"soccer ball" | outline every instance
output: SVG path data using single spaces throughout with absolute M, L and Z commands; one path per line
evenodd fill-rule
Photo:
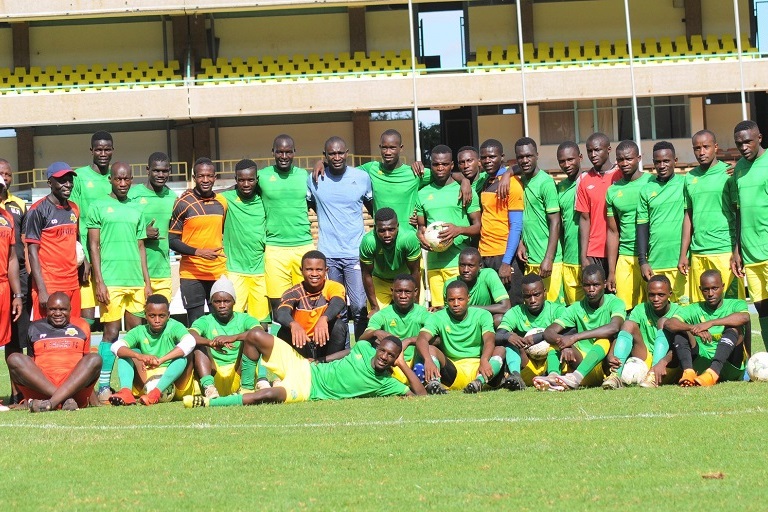
M 644 380 L 649 370 L 644 360 L 636 357 L 630 357 L 625 362 L 621 374 L 621 379 L 624 384 L 629 385 L 633 385 L 638 384 Z
M 531 346 L 525 349 L 528 356 L 532 359 L 537 360 L 541 360 L 545 359 L 550 348 L 550 344 L 547 341 L 543 340 L 542 341 Z M 526 333 L 524 337 L 532 336 L 544 332 L 544 328 L 533 328 Z
M 164 403 L 171 402 L 175 395 L 175 388 L 173 384 L 170 384 L 161 394 L 160 402 Z M 144 389 L 144 395 L 156 388 L 162 375 L 158 374 L 150 377 L 145 384 Z
M 82 265 L 85 259 L 85 255 L 84 250 L 80 242 L 76 240 L 76 259 L 77 265 L 78 267 Z
M 449 248 L 452 244 L 452 242 L 447 243 L 440 240 L 439 235 L 443 228 L 444 224 L 443 222 L 438 221 L 430 224 L 425 228 L 424 236 L 432 252 L 443 252 Z
M 751 356 L 747 363 L 747 373 L 749 376 L 751 381 L 758 382 L 764 382 L 768 381 L 768 352 L 758 352 Z

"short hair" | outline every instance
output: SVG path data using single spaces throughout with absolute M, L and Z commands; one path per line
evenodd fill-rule
M 617 154 L 619 151 L 634 150 L 637 155 L 641 154 L 640 153 L 639 149 L 636 143 L 632 140 L 622 140 L 617 146 L 616 149 Z
M 480 260 L 481 259 L 481 255 L 478 249 L 470 246 L 463 249 L 460 253 L 459 258 L 467 256 L 476 257 Z
M 588 276 L 598 276 L 600 280 L 604 281 L 606 279 L 605 272 L 601 264 L 590 264 L 585 267 L 582 271 L 582 280 Z
M 588 144 L 594 141 L 600 141 L 601 143 L 608 144 L 610 143 L 610 140 L 607 135 L 601 132 L 596 132 L 592 134 L 587 138 L 586 143 Z
M 700 281 L 706 278 L 717 277 L 722 281 L 722 275 L 720 271 L 716 269 L 708 269 L 702 273 L 700 277 Z
M 374 222 L 384 222 L 392 220 L 398 220 L 396 212 L 391 208 L 386 207 L 378 209 L 374 216 Z
M 146 298 L 146 304 L 157 304 L 169 306 L 170 304 L 168 299 L 164 295 L 158 294 L 152 294 Z
M 499 140 L 495 139 L 487 139 L 480 145 L 480 149 L 486 149 L 495 148 L 499 149 L 500 152 L 503 153 L 503 146 L 501 142 Z
M 757 123 L 751 120 L 745 120 L 740 122 L 736 125 L 734 129 L 734 133 L 738 133 L 743 131 L 754 130 L 759 130 Z
M 671 290 L 672 287 L 671 282 L 668 277 L 662 274 L 654 274 L 648 281 L 648 285 L 655 282 L 660 282 L 664 284 Z
M 536 284 L 541 282 L 543 285 L 543 280 L 539 274 L 535 273 L 528 273 L 523 276 L 521 280 L 521 285 L 525 286 L 526 285 Z
M 193 165 L 193 173 L 195 173 L 198 166 L 209 166 L 214 167 L 214 171 L 215 171 L 215 167 L 211 159 L 207 157 L 200 157 L 195 160 L 195 161 Z
M 558 154 L 561 151 L 568 149 L 574 149 L 578 152 L 580 153 L 580 149 L 577 143 L 569 140 L 570 141 L 565 141 L 560 144 L 557 149 Z
M 170 161 L 168 155 L 162 152 L 154 152 L 149 156 L 148 161 L 148 166 L 152 166 L 152 163 L 159 162 L 166 162 Z
M 467 284 L 463 281 L 459 279 L 455 279 L 457 280 L 452 281 L 446 286 L 445 295 L 447 296 L 448 292 L 453 289 L 462 289 L 468 293 L 469 291 Z
M 452 151 L 450 147 L 446 145 L 442 144 L 439 144 L 432 148 L 432 149 L 430 153 L 432 155 L 439 155 L 448 154 L 452 155 Z
M 321 251 L 315 250 L 310 250 L 303 255 L 301 261 L 302 267 L 306 260 L 313 259 L 318 259 L 323 261 L 327 266 L 327 259 L 325 255 Z
M 10 169 L 11 168 L 11 164 L 10 163 L 7 159 L 1 158 L 0 159 L 0 166 L 6 166 Z
M 673 144 L 671 142 L 664 140 L 665 141 L 660 141 L 654 144 L 652 151 L 653 152 L 664 150 L 671 150 L 674 155 L 675 153 L 675 148 Z
M 393 283 L 399 281 L 408 281 L 414 284 L 414 286 L 419 286 L 415 278 L 410 274 L 401 273 L 394 277 L 392 281 Z
M 336 143 L 342 143 L 346 148 L 346 141 L 342 138 L 338 136 L 332 136 L 326 140 L 323 147 L 324 147 L 324 152 L 326 147 L 327 148 L 329 144 Z
M 110 176 L 114 173 L 116 168 L 123 167 L 124 167 L 128 170 L 132 177 L 133 173 L 130 164 L 120 161 L 118 161 L 113 163 L 112 164 L 110 168 Z
M 274 139 L 272 148 L 273 152 L 279 141 L 280 142 L 286 142 L 290 143 L 291 146 L 295 148 L 295 142 L 293 138 L 289 135 L 285 134 L 280 134 Z
M 397 137 L 401 144 L 402 144 L 402 136 L 399 131 L 398 131 L 394 129 L 387 129 L 382 133 L 380 138 L 391 137 Z
M 521 137 L 515 142 L 514 146 L 515 150 L 516 148 L 525 146 L 532 145 L 537 152 L 537 148 L 538 150 L 537 144 L 535 140 L 529 137 Z
M 387 341 L 392 343 L 402 350 L 402 341 L 397 337 L 393 335 L 390 335 L 383 338 L 382 342 Z
M 104 140 L 105 141 L 113 142 L 113 137 L 109 132 L 105 131 L 97 131 L 92 135 L 91 140 L 91 147 L 94 147 L 95 142 Z
M 469 151 L 474 152 L 476 156 L 480 156 L 479 155 L 478 149 L 473 146 L 471 146 L 465 145 L 467 146 L 463 146 L 458 150 L 457 155 L 462 153 L 463 152 Z
M 692 141 L 698 137 L 705 136 L 710 136 L 715 144 L 717 141 L 716 136 L 714 132 L 710 130 L 706 129 L 704 129 L 695 133 L 692 137 Z
M 251 169 L 258 169 L 257 163 L 250 159 L 242 159 L 236 163 L 235 168 L 235 172 L 242 170 Z

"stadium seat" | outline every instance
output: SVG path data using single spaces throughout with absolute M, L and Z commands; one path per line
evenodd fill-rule
M 697 55 L 702 55 L 706 53 L 706 49 L 703 42 L 701 35 L 696 34 L 691 36 L 690 48 L 693 53 Z
M 597 44 L 593 41 L 586 41 L 583 46 L 583 60 L 592 61 L 596 60 L 598 56 L 597 49 Z
M 579 41 L 571 40 L 573 41 L 569 41 L 568 48 L 568 56 L 569 60 L 574 61 L 581 61 L 583 60 L 581 44 Z
M 684 55 L 688 54 L 691 50 L 689 46 L 687 38 L 683 35 L 680 35 L 675 38 L 675 48 L 677 55 Z
M 719 39 L 714 35 L 709 34 L 706 38 L 706 46 L 707 52 L 711 54 L 715 54 L 720 53 L 721 48 Z

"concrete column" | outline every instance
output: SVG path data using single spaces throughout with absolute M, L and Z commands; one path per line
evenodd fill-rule
M 360 111 L 358 112 L 353 112 L 352 118 L 353 124 L 353 134 L 354 140 L 352 141 L 355 154 L 366 155 L 371 155 L 370 130 L 370 112 L 366 111 Z
M 350 7 L 348 10 L 349 34 L 349 40 L 350 54 L 358 51 L 367 53 L 367 45 L 365 7 Z
M 14 179 L 15 183 L 27 183 L 32 181 L 34 177 L 31 171 L 35 167 L 34 144 L 34 128 L 30 127 L 16 128 L 17 164 L 17 168 L 14 173 L 17 177 Z
M 524 43 L 534 43 L 534 23 L 533 4 L 533 0 L 520 0 L 521 20 L 522 34 Z
M 29 30 L 29 24 L 26 22 L 21 22 L 17 23 L 11 23 L 12 35 L 13 59 L 13 67 L 22 67 L 29 70 L 30 66 L 30 53 Z
M 702 17 L 702 11 L 701 0 L 684 0 L 685 22 L 686 32 L 686 36 L 690 41 L 691 35 L 701 35 L 703 30 Z

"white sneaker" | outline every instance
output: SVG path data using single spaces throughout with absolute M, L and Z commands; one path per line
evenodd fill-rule
M 219 395 L 220 396 L 218 391 L 214 385 L 210 385 L 205 387 L 204 392 L 204 396 L 209 399 L 214 398 L 219 398 Z

